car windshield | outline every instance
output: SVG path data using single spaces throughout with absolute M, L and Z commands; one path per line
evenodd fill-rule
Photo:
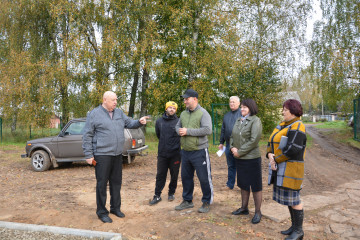
M 84 130 L 85 124 L 85 122 L 74 122 L 66 129 L 65 134 L 66 135 L 82 135 Z

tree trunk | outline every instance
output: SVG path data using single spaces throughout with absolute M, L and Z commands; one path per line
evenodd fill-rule
M 105 78 L 108 77 L 104 75 L 105 71 L 106 73 L 104 63 L 102 62 L 103 58 L 101 48 L 97 43 L 95 32 L 94 28 L 91 22 L 89 22 L 87 28 L 87 39 L 94 51 L 96 60 L 95 67 L 96 71 L 95 72 L 95 85 L 94 94 L 92 97 L 93 106 L 95 107 L 102 103 L 102 96 L 105 90 L 109 90 L 107 88 L 107 82 Z M 105 33 L 102 33 L 102 37 L 104 37 L 103 34 Z
M 147 115 L 147 107 L 148 99 L 147 95 L 146 90 L 148 86 L 149 76 L 147 69 L 148 68 L 144 68 L 143 70 L 142 83 L 141 104 L 140 115 L 140 117 Z M 146 129 L 144 125 L 142 128 L 142 129 L 144 133 L 146 133 Z
M 134 117 L 135 107 L 136 96 L 138 84 L 139 78 L 139 71 L 136 66 L 137 64 L 136 62 L 133 66 L 134 72 L 133 84 L 132 87 L 130 100 L 128 116 L 133 117 Z
M 195 11 L 194 21 L 193 25 L 194 29 L 192 39 L 192 44 L 191 61 L 190 59 L 191 64 L 189 74 L 188 88 L 191 88 L 192 86 L 192 82 L 196 79 L 197 59 L 197 47 L 199 32 L 199 26 L 200 20 L 198 15 L 199 15 L 197 11 Z
M 69 120 L 69 115 L 68 106 L 69 100 L 67 88 L 67 84 L 61 84 L 60 89 L 61 98 L 62 112 L 62 122 L 66 124 Z
M 141 47 L 143 40 L 144 30 L 145 24 L 144 20 L 140 17 L 139 16 L 138 23 L 138 31 L 137 46 L 138 48 L 136 53 L 135 54 L 133 68 L 134 76 L 132 88 L 131 92 L 129 108 L 129 113 L 127 114 L 131 117 L 134 117 L 137 89 L 138 87 L 140 67 L 141 61 L 140 62 L 142 51 Z
M 67 67 L 68 65 L 68 54 L 67 45 L 65 44 L 61 47 L 63 47 L 63 63 L 64 61 L 63 68 L 64 76 L 61 80 L 60 87 L 61 103 L 62 107 L 62 119 L 63 123 L 67 123 L 69 120 L 69 115 L 68 106 L 69 102 L 68 89 L 68 83 L 69 75 Z M 66 41 L 64 42 L 68 42 L 68 36 L 67 27 L 63 30 Z
M 15 138 L 16 132 L 17 118 L 18 112 L 18 108 L 16 107 L 14 107 L 12 117 L 11 128 L 11 132 L 12 136 L 14 136 Z

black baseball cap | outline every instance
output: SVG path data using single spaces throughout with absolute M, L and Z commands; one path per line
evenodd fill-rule
M 198 94 L 195 90 L 191 89 L 187 89 L 183 95 L 180 96 L 184 98 L 194 97 L 198 98 Z

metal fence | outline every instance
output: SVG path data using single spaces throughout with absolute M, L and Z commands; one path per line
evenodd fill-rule
M 213 104 L 211 104 L 212 113 L 211 114 L 212 118 L 213 140 L 213 145 L 218 145 L 219 143 L 220 138 L 221 134 L 221 129 L 224 115 L 229 111 L 230 111 L 229 104 L 215 103 Z
M 31 139 L 43 137 L 53 136 L 57 135 L 60 131 L 61 127 L 60 129 L 61 124 L 56 128 L 45 128 L 35 127 L 30 124 L 17 124 L 16 126 L 16 130 L 12 132 L 11 126 L 11 122 L 6 120 L 2 118 L 0 118 L 0 143 L 7 142 L 24 142 Z
M 0 116 L 0 141 L 2 144 L 2 119 Z
M 353 127 L 354 131 L 354 139 L 358 141 L 360 141 L 360 98 L 353 100 L 354 106 L 354 113 L 353 117 L 354 125 Z

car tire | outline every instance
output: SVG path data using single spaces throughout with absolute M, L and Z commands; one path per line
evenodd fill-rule
M 122 160 L 123 164 L 129 164 L 128 160 L 128 156 L 123 156 L 122 158 L 123 162 Z M 135 156 L 131 156 L 131 157 L 130 161 L 131 159 L 130 163 L 134 161 L 135 160 Z
M 34 152 L 31 157 L 31 165 L 34 171 L 41 172 L 45 171 L 49 169 L 51 165 L 50 158 L 48 154 L 48 153 L 43 150 L 38 150 Z

